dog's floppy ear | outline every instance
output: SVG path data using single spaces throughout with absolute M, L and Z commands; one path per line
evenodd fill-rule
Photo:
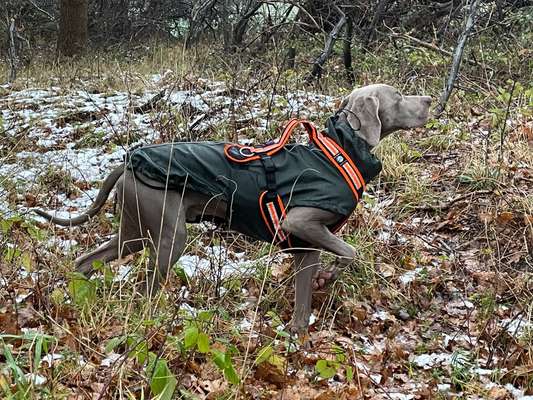
M 344 100 L 343 103 L 348 110 L 347 120 L 354 129 L 360 125 L 360 134 L 370 146 L 374 147 L 379 143 L 381 135 L 381 122 L 378 115 L 379 101 L 377 97 L 373 96 L 360 96 L 352 99 L 349 97 Z

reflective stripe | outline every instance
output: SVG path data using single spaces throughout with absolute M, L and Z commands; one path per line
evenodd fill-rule
M 339 153 L 337 149 L 334 144 L 329 141 L 328 138 L 320 134 L 318 137 L 323 143 L 326 147 L 332 156 L 336 156 Z
M 351 165 L 348 163 L 341 165 L 348 174 L 352 180 L 355 185 L 355 186 L 357 189 L 361 189 L 362 185 L 357 176 Z
M 251 146 L 246 146 L 238 144 L 228 143 L 224 145 L 224 153 L 229 160 L 239 163 L 245 163 L 259 159 L 261 154 L 266 154 L 270 156 L 274 155 L 279 151 L 284 148 L 295 128 L 301 124 L 306 130 L 308 134 L 312 137 L 316 135 L 316 129 L 309 121 L 292 118 L 286 125 L 282 134 L 282 135 L 278 141 L 266 146 L 256 148 Z M 232 153 L 236 150 L 240 158 L 233 157 Z M 244 154 L 242 150 L 244 150 L 249 153 Z
M 267 191 L 263 191 L 260 196 L 259 199 L 259 207 L 261 215 L 268 229 L 272 236 L 273 237 L 275 237 L 275 232 L 273 232 L 268 220 L 264 212 L 262 204 L 263 204 L 263 199 L 264 197 L 267 193 Z
M 279 219 L 277 213 L 275 206 L 273 202 L 268 202 L 267 205 L 268 211 L 270 215 L 271 221 L 272 221 L 275 228 L 275 232 L 279 238 L 280 240 L 284 241 L 287 239 L 284 233 L 281 229 L 281 224 Z
M 282 222 L 286 217 L 286 210 L 282 200 L 280 196 L 278 195 L 277 194 L 277 198 L 279 206 L 282 212 Z M 289 247 L 293 247 L 292 244 L 290 235 L 286 235 L 287 239 L 287 242 Z M 280 232 L 284 233 L 280 227 Z
M 320 148 L 332 163 L 339 171 L 352 191 L 356 199 L 359 200 L 359 194 L 358 190 L 362 189 L 365 190 L 365 183 L 358 169 L 345 151 L 332 139 L 320 133 L 312 132 L 314 133 L 311 137 L 313 142 Z
M 322 150 L 324 154 L 337 169 L 342 175 L 353 194 L 357 201 L 359 200 L 359 194 L 352 181 L 345 170 L 337 163 L 324 144 L 324 142 L 317 138 L 316 138 L 315 144 Z
M 349 165 L 350 165 L 358 178 L 364 192 L 366 189 L 366 184 L 358 168 L 357 167 L 350 158 L 347 153 L 343 150 L 341 146 L 339 146 L 336 142 L 329 138 L 326 138 L 331 141 L 345 159 L 348 160 Z

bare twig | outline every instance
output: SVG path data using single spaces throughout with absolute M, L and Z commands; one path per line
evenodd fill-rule
M 262 3 L 267 4 L 275 4 L 279 3 L 284 4 L 289 4 L 292 6 L 296 7 L 300 12 L 304 13 L 309 20 L 313 23 L 315 29 L 316 28 L 322 31 L 322 29 L 320 25 L 315 19 L 312 14 L 307 11 L 303 6 L 296 1 L 278 0 L 272 0 L 270 1 L 265 1 Z
M 472 0 L 470 4 L 469 10 L 464 29 L 461 33 L 457 45 L 454 50 L 452 63 L 447 82 L 441 96 L 438 104 L 435 110 L 435 115 L 438 116 L 443 112 L 453 89 L 455 81 L 457 77 L 464 49 L 465 46 L 471 31 L 475 23 L 477 10 L 480 0 Z
M 56 28 L 57 26 L 57 21 L 56 17 L 55 17 L 45 10 L 38 5 L 32 0 L 28 0 L 29 3 L 35 7 L 38 11 L 46 16 L 52 21 L 56 22 Z
M 337 6 L 335 6 L 335 10 L 342 16 L 329 34 L 324 45 L 324 49 L 320 55 L 316 59 L 313 63 L 313 68 L 306 80 L 308 83 L 315 78 L 320 78 L 323 69 L 323 65 L 327 60 L 331 54 L 335 42 L 340 31 L 346 22 L 347 19 L 345 13 Z
M 503 157 L 503 147 L 508 116 L 509 116 L 510 108 L 514 92 L 516 85 L 516 80 L 514 80 L 512 86 L 511 90 L 507 104 L 506 112 L 502 123 L 502 127 L 500 135 L 499 161 L 502 161 Z
M 447 202 L 442 203 L 433 205 L 423 205 L 414 207 L 415 210 L 426 211 L 438 210 L 441 211 L 449 209 L 453 205 L 458 202 L 475 196 L 486 195 L 494 192 L 492 190 L 477 190 L 479 191 L 470 192 L 456 197 L 452 199 Z
M 367 47 L 374 37 L 375 36 L 377 27 L 381 22 L 383 18 L 383 15 L 391 0 L 379 0 L 377 6 L 376 4 L 374 15 L 371 22 L 363 40 L 363 47 Z
M 394 32 L 389 35 L 394 38 L 407 40 L 421 47 L 440 53 L 445 56 L 452 57 L 453 53 L 439 47 L 432 43 L 426 42 L 419 39 L 411 36 L 405 33 L 396 33 Z M 468 59 L 465 61 L 472 65 L 480 65 L 480 63 L 472 59 Z

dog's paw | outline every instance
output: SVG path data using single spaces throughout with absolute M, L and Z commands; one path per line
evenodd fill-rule
M 302 321 L 298 321 L 293 318 L 286 326 L 286 330 L 290 333 L 292 337 L 296 337 L 298 342 L 301 344 L 306 344 L 309 340 L 308 325 Z
M 325 287 L 338 278 L 338 270 L 335 266 L 334 268 L 326 270 L 319 269 L 315 276 L 313 280 L 313 289 L 321 289 Z

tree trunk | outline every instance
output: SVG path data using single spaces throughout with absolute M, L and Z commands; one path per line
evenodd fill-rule
M 289 69 L 293 69 L 295 68 L 296 48 L 294 47 L 290 47 L 287 49 L 286 62 L 286 68 Z
M 8 52 L 7 50 L 8 58 L 7 56 L 9 67 L 8 78 L 8 82 L 14 82 L 17 76 L 18 60 L 16 41 L 16 32 L 15 19 L 11 18 L 8 28 Z
M 460 35 L 458 42 L 454 50 L 452 63 L 447 81 L 439 100 L 439 103 L 435 110 L 435 116 L 439 116 L 444 110 L 452 91 L 457 77 L 463 54 L 464 48 L 475 22 L 477 10 L 480 0 L 472 0 L 470 4 L 469 10 L 464 28 Z
M 86 49 L 88 34 L 88 0 L 60 0 L 60 18 L 58 39 L 57 48 L 58 54 L 66 56 L 75 56 L 80 54 Z
M 343 47 L 343 60 L 347 76 L 347 80 L 350 85 L 353 86 L 355 82 L 355 74 L 353 69 L 351 48 L 353 33 L 353 22 L 351 17 L 348 17 L 346 23 L 346 31 L 345 35 L 346 35 Z
M 389 0 L 379 0 L 371 23 L 366 33 L 365 37 L 363 41 L 363 47 L 367 47 L 373 39 L 376 32 L 378 26 L 382 21 L 384 12 L 388 5 Z
M 239 19 L 235 25 L 232 30 L 231 41 L 231 50 L 234 51 L 242 45 L 244 37 L 250 21 L 255 15 L 263 3 L 260 1 L 255 2 L 250 2 L 246 10 L 243 15 L 239 16 Z

